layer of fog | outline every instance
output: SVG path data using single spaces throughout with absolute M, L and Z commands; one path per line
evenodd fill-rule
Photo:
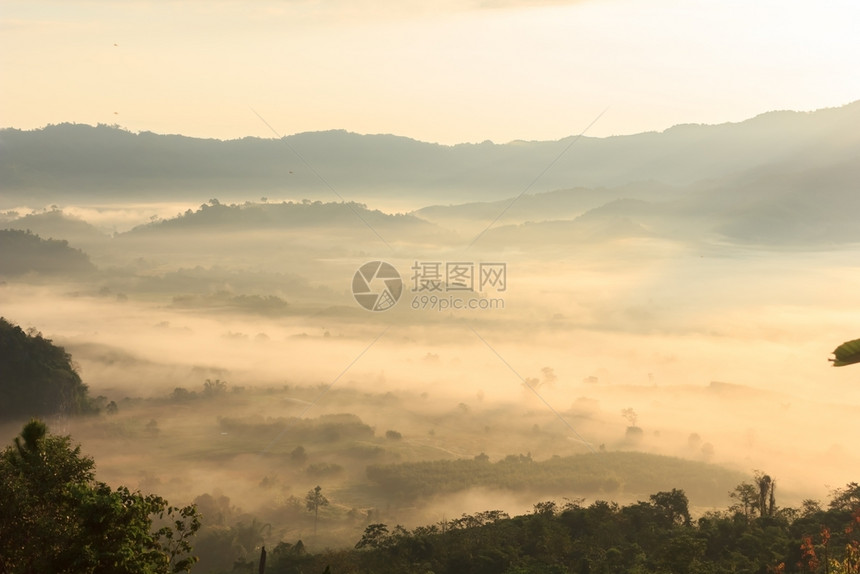
M 96 461 L 99 479 L 159 493 L 176 502 L 189 502 L 201 494 L 222 492 L 246 512 L 287 511 L 295 498 L 321 483 L 342 519 L 352 508 L 385 522 L 416 526 L 487 509 L 524 512 L 541 498 L 578 497 L 579 493 L 502 492 L 481 488 L 405 503 L 387 503 L 371 492 L 364 468 L 369 464 L 489 456 L 493 462 L 521 452 L 540 460 L 598 450 L 637 450 L 718 464 L 746 473 L 761 469 L 778 480 L 780 505 L 799 504 L 803 498 L 825 499 L 830 489 L 858 479 L 860 386 L 855 368 L 831 369 L 825 358 L 840 342 L 860 336 L 856 296 L 860 282 L 856 247 L 797 252 L 745 248 L 726 244 L 623 237 L 590 243 L 566 243 L 547 233 L 540 257 L 526 245 L 501 247 L 484 238 L 474 245 L 440 227 L 415 233 L 379 226 L 388 246 L 359 222 L 355 227 L 318 227 L 233 231 L 152 229 L 114 236 L 79 235 L 99 271 L 68 280 L 36 275 L 2 278 L 0 314 L 25 328 L 33 326 L 70 352 L 91 392 L 121 405 L 118 415 L 90 419 L 52 418 L 52 431 L 71 434 Z M 221 428 L 224 417 L 261 422 L 297 416 L 308 418 L 351 412 L 375 430 L 366 455 L 309 446 L 312 463 L 342 467 L 336 474 L 316 476 L 288 462 L 292 438 L 266 426 L 258 436 L 237 436 Z M 508 288 L 482 293 L 504 305 L 486 310 L 422 309 L 431 299 L 448 300 L 448 292 L 415 291 L 415 262 L 505 262 Z M 374 258 L 386 260 L 398 269 L 405 285 L 401 301 L 390 311 L 374 314 L 359 307 L 350 290 L 357 267 Z M 103 229 L 146 216 L 152 205 L 66 209 Z M 228 382 L 228 393 L 218 400 L 181 403 L 171 398 L 177 387 L 201 394 L 205 380 Z M 363 524 L 351 523 L 325 544 L 353 544 Z M 42 218 L 46 230 L 73 230 L 64 219 Z M 7 442 L 20 430 L 20 420 L 0 425 Z M 308 537 L 309 526 L 300 524 L 283 536 Z M 159 205 L 166 218 L 180 205 Z M 387 441 L 388 430 L 402 434 L 402 440 Z M 631 439 L 630 425 L 643 431 Z
M 564 424 L 519 378 L 537 380 L 539 396 L 564 416 L 588 414 L 583 427 L 575 429 L 591 444 L 621 447 L 627 422 L 619 413 L 632 407 L 645 434 L 639 449 L 666 454 L 701 457 L 699 450 L 688 450 L 691 433 L 714 446 L 710 460 L 744 470 L 763 469 L 777 477 L 787 490 L 822 498 L 829 487 L 853 480 L 860 456 L 854 436 L 860 416 L 860 390 L 854 370 L 829 368 L 825 358 L 839 342 L 857 336 L 858 312 L 854 304 L 860 270 L 844 263 L 857 253 L 733 254 L 717 258 L 670 250 L 647 257 L 596 258 L 576 252 L 551 264 L 510 260 L 504 310 L 448 312 L 414 311 L 407 305 L 416 294 L 406 291 L 400 305 L 388 314 L 356 311 L 347 287 L 360 260 L 309 263 L 328 284 L 344 286 L 331 294 L 333 311 L 321 314 L 322 305 L 279 317 L 179 306 L 169 297 L 140 294 L 119 298 L 62 286 L 3 285 L 3 315 L 25 327 L 34 326 L 71 351 L 92 391 L 112 399 L 166 395 L 176 387 L 198 388 L 206 378 L 221 378 L 237 386 L 348 385 L 374 392 L 424 392 L 453 406 L 463 402 L 475 415 L 495 404 L 519 404 L 540 426 L 566 432 Z M 474 456 L 483 450 L 496 459 L 510 453 L 510 445 L 488 441 L 437 445 L 463 456 Z M 359 405 L 334 410 L 356 412 L 379 430 L 394 426 L 412 436 L 426 435 L 426 429 L 410 431 L 408 416 L 401 420 L 377 420 L 372 410 Z M 151 466 L 127 451 L 121 466 L 140 471 Z M 406 277 L 411 260 L 391 260 Z M 327 412 L 324 396 L 309 414 Z M 533 455 L 545 458 L 555 454 L 534 446 Z M 553 380 L 541 380 L 544 367 L 552 370 Z M 713 380 L 741 387 L 708 387 Z M 278 407 L 259 414 L 279 417 Z M 94 452 L 102 467 L 113 463 Z M 572 451 L 584 449 L 571 437 Z

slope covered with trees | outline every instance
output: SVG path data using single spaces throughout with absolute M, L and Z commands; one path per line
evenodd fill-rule
M 25 331 L 0 316 L 0 418 L 21 417 L 59 413 L 68 414 L 81 414 L 95 411 L 96 407 L 88 394 L 88 387 L 83 382 L 72 364 L 71 355 L 35 330 Z
M 48 434 L 44 423 L 34 420 L 25 426 L 20 436 L 0 454 L 0 572 L 11 574 L 77 572 L 122 574 L 161 574 L 190 571 L 197 558 L 190 556 L 191 546 L 189 540 L 201 525 L 195 507 L 173 508 L 163 498 L 152 494 L 146 495 L 121 487 L 115 489 L 94 479 L 94 460 L 82 455 L 79 447 L 72 447 L 70 438 Z
M 648 453 L 619 451 L 582 454 L 564 457 L 558 456 L 542 461 L 535 461 L 528 455 L 510 455 L 496 462 L 490 462 L 486 455 L 479 455 L 472 459 L 440 460 L 367 466 L 367 478 L 394 499 L 410 501 L 419 498 L 460 491 L 479 486 L 510 490 L 515 492 L 552 493 L 574 492 L 592 495 L 617 497 L 643 495 L 664 488 L 680 487 L 685 489 L 699 506 L 718 506 L 723 498 L 715 494 L 728 491 L 743 478 L 742 474 L 716 465 Z
M 842 574 L 860 573 L 860 485 L 853 483 L 835 491 L 827 510 L 814 501 L 806 501 L 801 509 L 781 508 L 744 513 L 737 505 L 724 512 L 711 512 L 694 521 L 690 516 L 686 494 L 681 490 L 662 491 L 636 503 L 625 506 L 599 500 L 587 507 L 572 500 L 561 506 L 551 501 L 538 503 L 531 514 L 511 517 L 500 511 L 487 511 L 409 530 L 380 523 L 369 524 L 354 549 L 309 554 L 302 543 L 281 543 L 271 551 L 266 572 L 290 574 L 299 572 L 378 573 L 411 572 L 513 574 L 538 573 L 662 573 L 685 574 L 745 572 L 762 574 L 790 572 Z
M 13 229 L 0 230 L 0 277 L 10 277 L 32 272 L 55 275 L 64 274 L 78 274 L 93 271 L 95 267 L 87 255 L 78 249 L 71 248 L 66 240 L 43 239 L 27 230 Z

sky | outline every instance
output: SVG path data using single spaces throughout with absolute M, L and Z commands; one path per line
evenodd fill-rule
M 860 99 L 858 4 L 852 0 L 717 0 L 477 0 L 425 2 L 414 0 L 257 0 L 250 2 L 223 0 L 25 0 L 0 0 L 0 127 L 31 129 L 62 122 L 117 124 L 133 132 L 148 131 L 212 138 L 271 137 L 309 131 L 343 129 L 360 133 L 390 133 L 442 144 L 486 141 L 553 140 L 579 133 L 599 137 L 665 129 L 680 123 L 718 123 L 740 121 L 767 111 L 786 109 L 805 111 L 842 105 Z

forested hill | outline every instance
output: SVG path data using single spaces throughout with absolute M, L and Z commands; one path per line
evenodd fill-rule
M 32 272 L 55 275 L 84 273 L 94 271 L 95 267 L 87 255 L 78 249 L 70 247 L 66 240 L 43 239 L 27 230 L 15 229 L 0 230 L 0 279 Z
M 518 492 L 549 493 L 575 492 L 595 496 L 624 497 L 643 496 L 660 489 L 678 487 L 685 489 L 696 505 L 715 507 L 722 505 L 732 487 L 744 478 L 743 474 L 715 465 L 678 458 L 635 452 L 598 452 L 565 457 L 558 456 L 542 461 L 535 461 L 528 455 L 511 455 L 496 462 L 490 462 L 487 456 L 472 459 L 442 460 L 383 465 L 370 465 L 367 470 L 368 478 L 388 495 L 401 500 L 410 500 L 479 487 L 506 489 Z
M 683 490 L 660 491 L 639 502 L 622 507 L 614 503 L 598 501 L 586 507 L 576 500 L 560 505 L 548 500 L 535 505 L 532 514 L 510 517 L 504 512 L 491 510 L 409 530 L 380 523 L 370 524 L 353 550 L 308 553 L 300 540 L 295 543 L 281 542 L 270 552 L 266 572 L 277 573 L 320 572 L 354 573 L 373 572 L 381 574 L 411 572 L 494 574 L 585 574 L 618 572 L 648 574 L 810 573 L 855 574 L 860 570 L 860 485 L 852 483 L 835 491 L 827 509 L 808 499 L 800 510 L 750 502 L 692 520 Z M 736 492 L 753 489 L 754 484 L 741 484 Z
M 57 346 L 37 332 L 33 331 L 26 332 L 4 318 L 0 318 L 0 420 L 7 418 L 17 418 L 59 413 L 68 414 L 77 414 L 89 412 L 95 409 L 88 395 L 88 389 L 71 364 L 71 357 L 63 347 Z
M 142 132 L 136 134 L 117 127 L 62 124 L 31 131 L 0 129 L 0 180 L 8 197 L 63 197 L 83 193 L 114 198 L 118 192 L 175 198 L 175 191 L 215 193 L 226 189 L 253 199 L 269 194 L 330 197 L 330 189 L 363 191 L 398 197 L 406 190 L 432 192 L 432 197 L 463 200 L 498 198 L 523 190 L 551 165 L 532 191 L 568 188 L 575 186 L 619 186 L 630 182 L 656 180 L 675 186 L 744 172 L 759 176 L 774 170 L 805 170 L 837 165 L 857 156 L 860 134 L 845 127 L 860 123 L 860 101 L 845 106 L 813 112 L 770 112 L 742 122 L 717 125 L 680 125 L 661 132 L 603 138 L 571 136 L 560 141 L 465 144 L 446 146 L 390 135 L 362 135 L 343 131 L 309 132 L 278 139 L 248 138 L 226 141 Z
M 153 222 L 134 228 L 128 235 L 154 234 L 171 232 L 216 231 L 247 231 L 279 229 L 283 230 L 323 228 L 363 229 L 367 226 L 383 229 L 407 229 L 411 231 L 435 231 L 435 226 L 413 215 L 407 214 L 387 214 L 358 203 L 307 201 L 301 202 L 222 204 L 215 198 L 193 211 L 189 209 L 173 218 Z

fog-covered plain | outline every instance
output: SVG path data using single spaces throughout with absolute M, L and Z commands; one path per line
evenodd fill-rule
M 268 141 L 244 142 L 268 154 L 246 189 L 206 174 L 206 167 L 238 144 L 181 140 L 196 164 L 171 163 L 185 175 L 168 182 L 154 169 L 140 182 L 119 164 L 105 173 L 81 168 L 85 183 L 53 177 L 66 156 L 19 153 L 0 167 L 20 176 L 0 204 L 0 315 L 26 329 L 31 327 L 66 348 L 103 411 L 95 417 L 51 417 L 51 431 L 71 435 L 96 462 L 98 479 L 164 495 L 176 504 L 197 501 L 210 527 L 267 522 L 266 542 L 302 540 L 312 548 L 352 546 L 370 521 L 418 526 L 492 508 L 521 513 L 542 499 L 608 499 L 631 503 L 658 490 L 685 489 L 695 514 L 728 507 L 730 489 L 760 470 L 776 479 L 779 506 L 826 498 L 832 489 L 855 480 L 860 463 L 860 370 L 830 367 L 827 357 L 839 343 L 860 336 L 860 233 L 855 223 L 856 138 L 841 128 L 858 113 L 857 104 L 807 115 L 771 114 L 732 126 L 694 126 L 591 143 L 559 175 L 571 187 L 526 186 L 559 150 L 545 143 L 442 147 L 338 133 L 294 139 L 321 155 L 332 140 L 346 145 L 330 162 L 308 155 L 341 193 L 332 194 L 305 172 L 301 184 L 272 183 L 291 174 Z M 403 289 L 398 303 L 387 311 L 367 312 L 353 295 L 356 271 L 368 261 L 388 261 L 400 274 Z M 505 265 L 506 281 L 464 293 L 441 281 L 436 291 L 418 288 L 434 265 L 472 267 L 479 282 L 481 265 Z M 329 499 L 317 535 L 302 501 L 305 493 L 318 484 Z M 113 129 L 60 126 L 52 131 L 126 143 L 140 137 Z M 37 147 L 48 132 L 4 134 Z M 19 432 L 24 419 L 0 421 L 7 442 Z M 391 178 L 383 148 L 402 160 Z M 787 144 L 784 135 L 802 127 L 808 139 Z M 160 137 L 148 133 L 145 144 L 156 160 Z M 423 179 L 412 188 L 403 183 L 418 169 Z M 127 178 L 134 193 L 111 192 Z M 651 160 L 638 159 L 644 141 Z M 357 163 L 345 142 L 359 147 Z M 452 308 L 471 299 L 478 308 Z M 453 189 L 459 173 L 466 191 Z
M 288 514 L 289 501 L 319 483 L 331 495 L 333 528 L 321 540 L 331 544 L 349 543 L 364 522 L 339 522 L 336 514 L 378 512 L 388 521 L 415 525 L 492 507 L 521 513 L 540 497 L 580 496 L 577 491 L 536 493 L 486 487 L 406 501 L 386 501 L 368 487 L 367 464 L 489 456 L 491 461 L 526 452 L 536 461 L 594 451 L 634 450 L 712 463 L 747 475 L 761 469 L 777 479 L 781 502 L 798 504 L 804 498 L 824 499 L 831 488 L 855 479 L 860 457 L 856 436 L 860 414 L 860 385 L 853 369 L 830 369 L 826 356 L 843 340 L 857 336 L 858 249 L 843 245 L 833 249 L 787 250 L 626 237 L 568 246 L 547 236 L 543 253 L 536 257 L 526 249 L 455 245 L 459 235 L 442 228 L 401 234 L 387 246 L 360 222 L 352 227 L 243 231 L 142 229 L 89 242 L 88 252 L 99 269 L 71 277 L 37 273 L 6 277 L 2 286 L 3 316 L 25 327 L 33 326 L 71 353 L 92 393 L 118 403 L 118 414 L 50 420 L 54 432 L 70 433 L 97 462 L 99 477 L 189 502 L 204 493 L 222 493 L 245 512 L 262 513 L 274 506 Z M 507 290 L 484 295 L 502 299 L 504 308 L 446 311 L 413 308 L 427 293 L 413 292 L 412 267 L 416 261 L 505 262 Z M 316 418 L 350 412 L 374 430 L 367 451 L 346 452 L 336 445 L 308 446 L 310 460 L 299 464 L 288 456 L 297 443 L 290 428 L 270 424 L 279 417 Z M 404 293 L 397 306 L 386 312 L 365 312 L 349 291 L 356 268 L 374 258 L 391 262 L 404 278 Z M 189 402 L 176 401 L 175 388 L 201 394 L 205 380 L 227 382 L 225 394 Z M 226 418 L 260 423 L 258 432 L 237 437 L 221 422 Z M 285 519 L 277 533 L 286 537 L 311 536 Z M 2 425 L 8 439 L 15 435 L 21 420 Z M 620 490 L 605 495 L 635 499 L 643 493 Z M 721 505 L 690 498 L 699 512 Z M 729 504 L 726 489 L 713 495 Z M 384 221 L 378 232 L 397 231 Z M 641 428 L 641 435 L 630 436 L 628 426 Z

